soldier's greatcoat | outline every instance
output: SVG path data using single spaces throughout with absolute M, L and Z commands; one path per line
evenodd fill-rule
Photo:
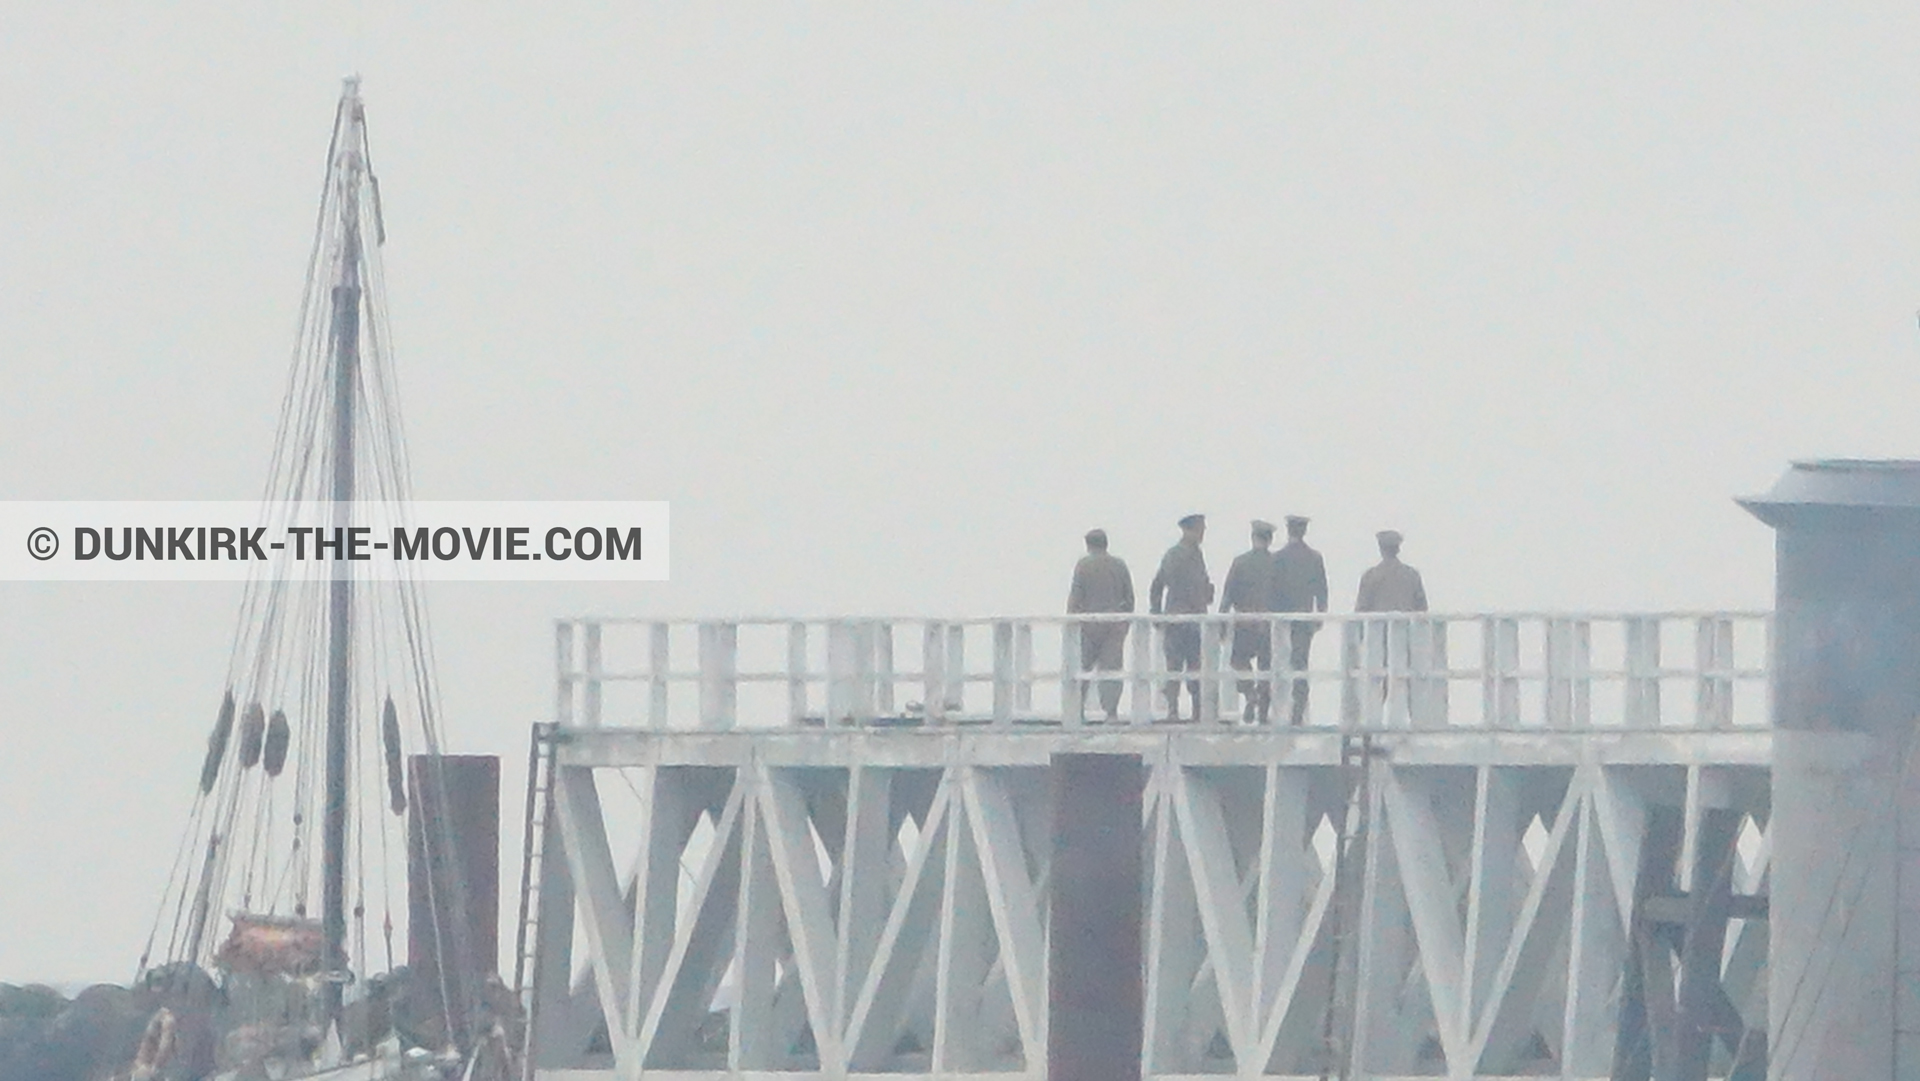
M 1395 557 L 1387 557 L 1363 574 L 1355 604 L 1355 612 L 1424 612 L 1429 608 L 1420 573 Z
M 1220 610 L 1224 612 L 1265 612 L 1274 610 L 1277 576 L 1272 552 L 1265 548 L 1254 548 L 1236 557 L 1231 565 L 1222 588 Z
M 1213 588 L 1200 547 L 1182 542 L 1176 544 L 1167 551 L 1150 586 L 1150 607 L 1154 613 L 1183 614 L 1205 613 L 1213 597 Z
M 1291 540 L 1273 555 L 1276 595 L 1272 610 L 1282 612 L 1319 612 L 1327 610 L 1329 593 L 1324 561 L 1320 553 L 1301 540 Z

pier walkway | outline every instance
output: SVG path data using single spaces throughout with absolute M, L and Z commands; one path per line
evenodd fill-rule
M 1044 1077 L 1046 1051 L 1052 755 L 1073 752 L 1134 753 L 1145 766 L 1145 1076 L 1319 1078 L 1334 1044 L 1370 1077 L 1608 1077 L 1618 1051 L 1622 1002 L 1650 1001 L 1648 986 L 1710 964 L 1744 1028 L 1765 1030 L 1770 615 L 1756 611 L 1702 613 L 1337 615 L 1262 619 L 1282 670 L 1265 673 L 1279 725 L 1246 726 L 1226 644 L 1245 617 L 1046 617 L 975 619 L 567 620 L 558 625 L 556 714 L 536 732 L 528 811 L 533 840 L 520 976 L 532 1014 L 537 1078 Z M 1166 722 L 1160 628 L 1179 619 L 1202 625 L 1201 719 Z M 1121 670 L 1083 672 L 1074 624 L 1098 620 L 1131 625 Z M 1708 961 L 1655 949 L 1663 921 L 1718 943 Z M 1285 669 L 1295 620 L 1321 624 L 1307 669 Z M 1120 724 L 1084 723 L 1099 715 L 1096 678 L 1121 680 Z M 1310 687 L 1306 724 L 1285 724 L 1294 680 Z M 1726 1076 L 1733 1058 L 1721 1047 L 1711 1073 Z

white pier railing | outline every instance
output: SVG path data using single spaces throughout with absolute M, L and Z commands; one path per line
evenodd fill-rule
M 1772 616 L 1763 612 L 1602 613 L 1512 613 L 1285 616 L 1046 616 L 942 619 L 911 618 L 565 619 L 557 624 L 557 722 L 564 726 L 718 730 L 791 726 L 1075 725 L 1104 718 L 1100 683 L 1117 680 L 1122 690 L 1119 720 L 1132 725 L 1165 723 L 1166 685 L 1179 679 L 1182 717 L 1193 717 L 1187 681 L 1200 685 L 1200 722 L 1240 722 L 1244 680 L 1266 685 L 1275 727 L 1287 727 L 1296 683 L 1306 686 L 1305 726 L 1366 730 L 1704 730 L 1765 727 Z M 1128 632 L 1118 667 L 1097 672 L 1082 662 L 1080 626 L 1124 623 Z M 1170 629 L 1184 625 L 1201 641 L 1198 671 L 1170 671 L 1162 648 Z M 1235 632 L 1266 636 L 1275 667 L 1244 673 L 1230 664 Z M 1316 627 L 1306 665 L 1290 665 L 1295 627 Z

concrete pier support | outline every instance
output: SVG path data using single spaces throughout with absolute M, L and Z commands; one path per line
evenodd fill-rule
M 1920 1080 L 1920 854 L 1920 772 L 1915 766 L 1920 709 L 1920 462 L 1843 460 L 1796 463 L 1766 496 L 1740 502 L 1776 530 L 1777 608 L 1772 664 L 1775 741 L 1771 812 L 1770 1077 L 1776 1081 Z

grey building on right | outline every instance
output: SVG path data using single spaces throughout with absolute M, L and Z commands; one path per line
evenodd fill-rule
M 1920 727 L 1920 461 L 1835 460 L 1796 462 L 1767 494 L 1740 503 L 1776 531 L 1776 626 L 1773 653 L 1773 755 L 1770 839 L 1769 1077 L 1778 1081 L 1853 1081 L 1920 1078 L 1920 782 L 1914 767 Z

